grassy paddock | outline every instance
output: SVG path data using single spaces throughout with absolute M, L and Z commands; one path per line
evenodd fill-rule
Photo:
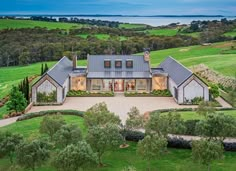
M 150 35 L 163 36 L 175 36 L 177 34 L 178 30 L 176 29 L 148 29 L 150 30 L 145 30 L 144 32 Z
M 60 28 L 58 29 L 63 29 L 67 30 L 73 28 L 79 28 L 83 26 L 82 24 L 63 23 L 57 22 L 50 22 L 42 21 L 24 20 L 20 20 L 4 19 L 0 19 L 0 29 L 15 28 L 13 29 L 25 28 L 29 28 L 40 27 L 50 29 L 55 29 Z
M 135 24 L 127 23 L 125 24 L 121 24 L 120 23 L 119 28 L 128 29 L 142 28 L 146 28 L 148 26 L 144 24 Z

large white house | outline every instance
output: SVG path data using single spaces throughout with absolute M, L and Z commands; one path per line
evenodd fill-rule
M 87 67 L 77 67 L 77 57 L 74 57 L 72 61 L 65 57 L 60 60 L 35 83 L 32 88 L 32 100 L 34 104 L 61 104 L 65 101 L 68 90 L 78 90 L 94 92 L 105 92 L 109 91 L 118 92 L 150 92 L 154 90 L 169 90 L 178 104 L 183 104 L 187 103 L 196 97 L 200 97 L 207 101 L 209 100 L 209 91 L 208 86 L 191 71 L 187 68 L 171 57 L 167 57 L 160 65 L 154 68 L 150 67 L 149 53 L 147 52 L 143 55 L 92 55 L 88 56 L 88 62 Z

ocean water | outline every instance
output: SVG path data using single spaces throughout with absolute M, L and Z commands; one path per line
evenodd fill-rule
M 91 19 L 102 20 L 113 21 L 117 21 L 125 23 L 144 24 L 150 25 L 153 26 L 158 26 L 167 25 L 172 23 L 189 24 L 193 21 L 198 21 L 196 20 L 204 21 L 204 20 L 206 21 L 211 20 L 209 21 L 216 20 L 220 20 L 224 18 L 226 18 L 229 20 L 231 20 L 236 19 L 236 17 L 78 17 L 76 18 Z

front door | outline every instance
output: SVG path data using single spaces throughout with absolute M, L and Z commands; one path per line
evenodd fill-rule
M 123 92 L 124 90 L 124 80 L 120 79 L 116 79 L 114 82 L 114 91 L 117 92 Z

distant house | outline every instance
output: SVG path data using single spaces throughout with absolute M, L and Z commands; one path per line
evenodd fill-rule
M 202 81 L 188 69 L 171 57 L 167 57 L 157 68 L 150 68 L 149 51 L 142 55 L 91 55 L 87 57 L 88 62 L 87 67 L 77 67 L 77 57 L 73 57 L 73 62 L 66 57 L 64 57 L 39 79 L 32 87 L 32 101 L 36 104 L 61 104 L 65 101 L 66 95 L 69 90 L 77 90 L 95 92 L 105 92 L 109 91 L 118 92 L 150 92 L 154 90 L 169 90 L 178 104 L 184 104 L 197 97 L 201 97 L 208 102 L 209 98 L 209 91 L 207 85 Z

